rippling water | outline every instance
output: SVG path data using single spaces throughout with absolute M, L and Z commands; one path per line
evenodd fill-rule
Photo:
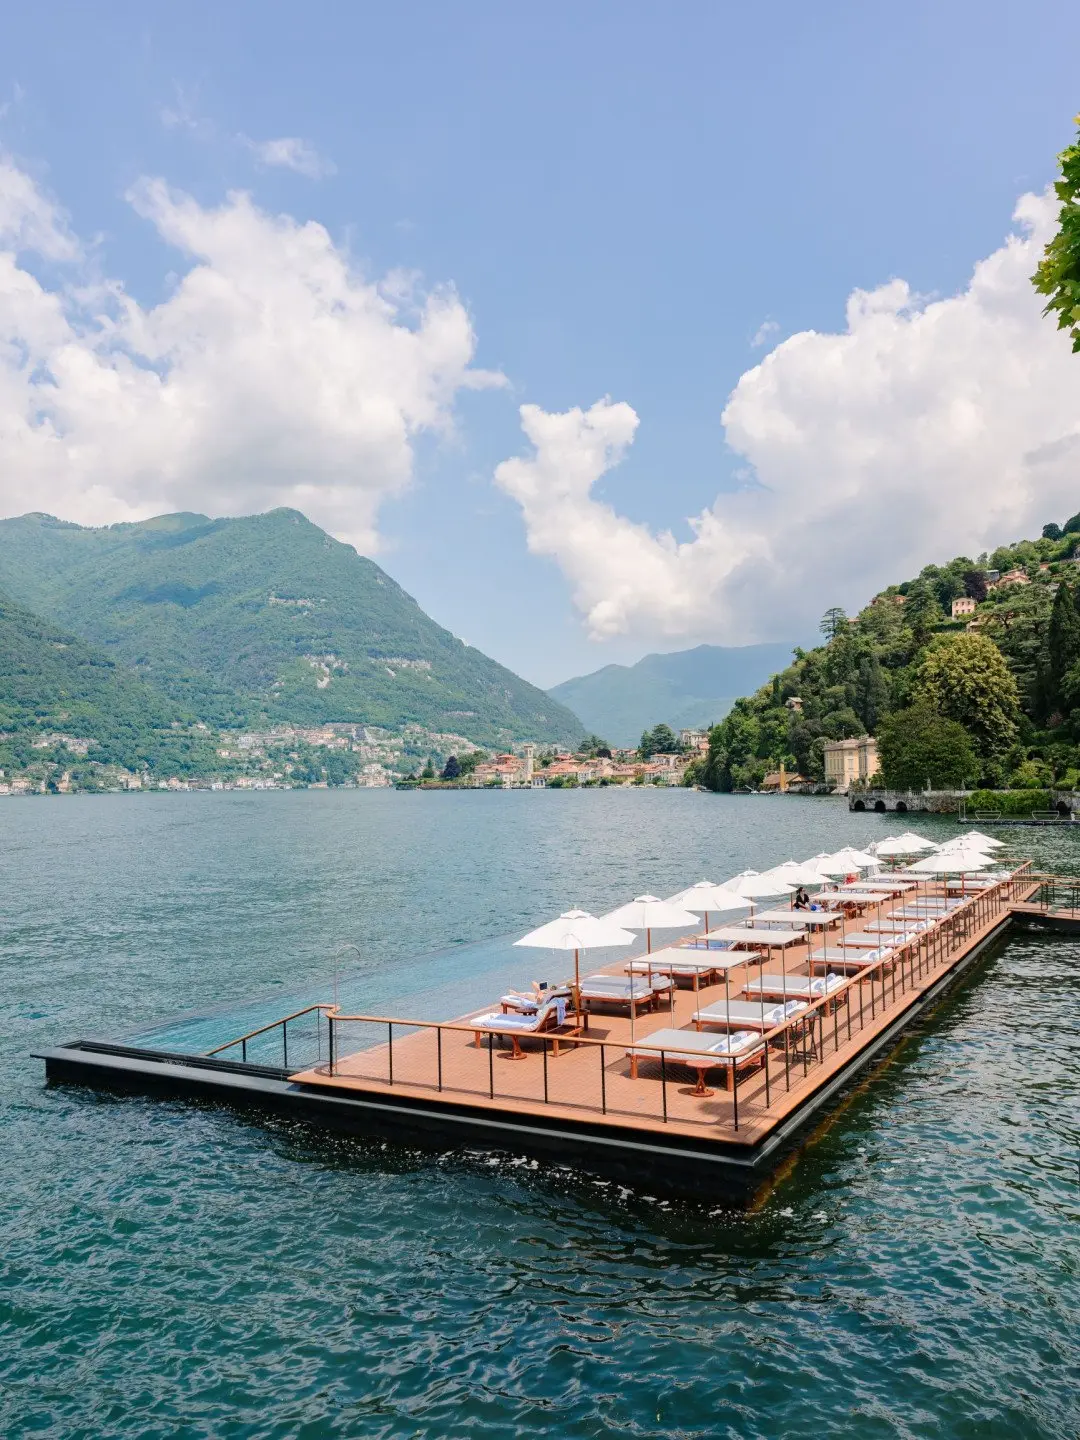
M 5 883 L 0 894 L 0 1433 L 6 1437 L 639 1436 L 1074 1436 L 1080 1432 L 1080 1093 L 1080 943 L 1031 936 L 1010 939 L 846 1101 L 752 1214 L 656 1200 L 578 1174 L 480 1154 L 431 1157 L 198 1106 L 45 1087 L 30 1050 L 83 1034 L 129 1033 L 178 1012 L 283 997 L 329 981 L 342 943 L 358 946 L 355 985 L 380 1006 L 447 982 L 482 988 L 485 951 L 462 943 L 519 931 L 576 902 L 591 908 L 886 833 L 889 820 L 851 815 L 834 802 L 609 791 L 540 794 L 327 792 L 36 799 L 0 804 Z M 1050 868 L 1080 872 L 1080 837 L 1029 830 L 1009 834 Z M 956 827 L 914 822 L 930 835 Z

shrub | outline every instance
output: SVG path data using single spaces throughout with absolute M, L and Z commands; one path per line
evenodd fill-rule
M 1004 790 L 989 790 L 983 789 L 974 791 L 968 799 L 968 808 L 972 810 L 999 810 L 1003 815 L 1018 816 L 1028 816 L 1034 811 L 1051 809 L 1051 799 L 1049 791 L 1034 789 Z

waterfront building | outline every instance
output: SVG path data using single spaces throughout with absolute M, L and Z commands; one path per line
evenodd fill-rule
M 880 769 L 875 737 L 865 736 L 826 743 L 824 750 L 825 778 L 840 793 L 845 793 L 854 782 L 867 782 Z

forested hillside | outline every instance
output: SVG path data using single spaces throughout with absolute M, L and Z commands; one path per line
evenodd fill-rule
M 77 776 L 93 763 L 155 772 L 210 761 L 214 754 L 211 737 L 184 711 L 154 687 L 74 635 L 54 627 L 4 596 L 0 596 L 0 767 L 6 774 L 25 772 L 30 765 L 59 767 Z
M 338 720 L 397 729 L 410 722 L 459 734 L 492 746 L 524 739 L 572 744 L 585 732 L 576 717 L 561 704 L 440 627 L 380 567 L 331 537 L 294 510 L 279 510 L 263 515 L 217 521 L 185 513 L 140 523 L 85 529 L 38 513 L 0 522 L 0 588 L 40 615 L 83 636 L 115 660 L 151 681 L 186 713 L 214 726 L 236 727 L 281 722 L 310 726 Z
M 917 578 L 886 589 L 853 619 L 834 608 L 821 621 L 826 643 L 809 651 L 796 650 L 795 662 L 750 697 L 739 699 L 727 717 L 711 731 L 709 754 L 695 778 L 717 791 L 755 785 L 781 762 L 811 780 L 824 779 L 823 748 L 828 740 L 876 734 L 881 764 L 880 782 L 892 788 L 973 785 L 1036 788 L 1080 783 L 1080 514 L 1064 524 L 1048 523 L 1040 539 L 1002 547 L 975 560 L 960 556 L 943 566 L 927 565 Z

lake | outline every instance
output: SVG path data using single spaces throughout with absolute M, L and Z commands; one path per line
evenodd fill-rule
M 7 1437 L 779 1436 L 784 1435 L 1075 1437 L 1080 1431 L 1080 942 L 1014 934 L 817 1131 L 753 1212 L 654 1199 L 578 1173 L 480 1153 L 433 1156 L 195 1105 L 47 1087 L 30 1052 L 73 1037 L 167 1033 L 179 1013 L 274 1014 L 294 995 L 331 995 L 335 981 L 372 1009 L 413 1004 L 449 1016 L 493 997 L 508 964 L 527 982 L 538 960 L 507 955 L 507 940 L 574 904 L 590 910 L 913 828 L 938 839 L 956 832 L 955 821 L 851 814 L 836 800 L 607 789 L 541 792 L 306 791 L 11 799 L 0 805 L 4 881 L 0 896 L 0 1433 Z M 1049 870 L 1080 874 L 1080 834 L 1021 829 L 998 832 Z

